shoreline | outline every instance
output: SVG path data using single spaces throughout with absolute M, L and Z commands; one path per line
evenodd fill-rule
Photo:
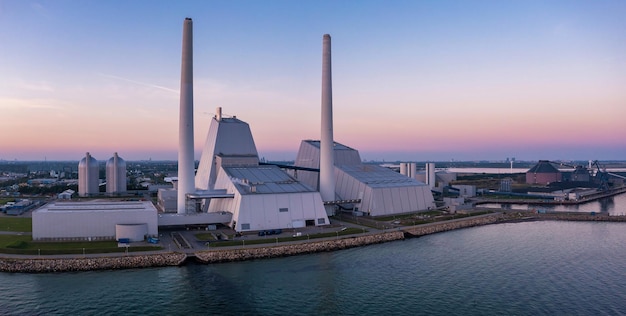
M 626 216 L 610 216 L 603 214 L 594 215 L 575 213 L 554 213 L 540 214 L 524 212 L 509 212 L 489 214 L 480 216 L 414 226 L 397 228 L 391 231 L 332 239 L 283 245 L 240 248 L 235 249 L 203 250 L 188 254 L 179 252 L 174 252 L 134 255 L 103 257 L 65 258 L 0 258 L 0 272 L 17 273 L 42 273 L 129 269 L 172 266 L 180 266 L 191 260 L 204 264 L 241 261 L 272 258 L 333 251 L 419 237 L 458 229 L 502 223 L 510 223 L 542 220 L 565 221 L 595 221 L 626 222 Z

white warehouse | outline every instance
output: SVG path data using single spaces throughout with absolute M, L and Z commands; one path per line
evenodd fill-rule
M 52 202 L 34 211 L 32 215 L 32 233 L 33 240 L 112 240 L 122 238 L 128 238 L 132 241 L 138 241 L 145 236 L 158 236 L 157 215 L 157 210 L 150 201 L 117 201 L 113 202 L 95 201 L 89 202 Z
M 377 165 L 363 164 L 358 151 L 347 146 L 335 142 L 333 147 L 335 167 L 334 173 L 335 177 L 335 184 L 336 200 L 360 200 L 356 205 L 360 210 L 371 216 L 382 216 L 428 210 L 435 207 L 434 201 L 430 187 L 422 182 L 407 177 L 389 169 Z M 304 140 L 301 144 L 295 163 L 297 167 L 319 168 L 320 146 L 319 141 L 309 140 Z M 318 186 L 317 172 L 297 170 L 297 178 L 314 188 Z

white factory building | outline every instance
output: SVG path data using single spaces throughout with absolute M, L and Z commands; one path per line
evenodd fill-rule
M 195 180 L 197 190 L 196 195 L 205 197 L 201 210 L 210 213 L 218 213 L 227 212 L 233 214 L 229 225 L 237 231 L 243 231 L 302 227 L 306 225 L 313 226 L 330 224 L 320 195 L 314 188 L 300 182 L 277 166 L 269 165 L 260 165 L 256 148 L 249 125 L 236 117 L 223 117 L 220 108 L 212 119 Z M 232 195 L 232 197 L 222 197 L 226 195 Z
M 145 236 L 158 236 L 157 215 L 157 210 L 151 202 L 147 201 L 91 201 L 87 202 L 55 202 L 49 203 L 33 212 L 32 217 L 32 240 L 106 240 L 128 238 L 132 241 L 144 240 Z
M 435 207 L 433 197 L 429 186 L 412 178 L 407 177 L 389 169 L 378 165 L 363 164 L 358 151 L 347 146 L 335 142 L 333 147 L 335 168 L 334 169 L 336 200 L 360 200 L 355 205 L 359 210 L 371 216 L 382 216 L 428 210 Z M 301 144 L 295 163 L 296 167 L 319 168 L 320 154 L 320 142 L 313 140 L 303 140 Z M 298 170 L 294 172 L 301 181 L 314 188 L 318 186 L 317 172 Z

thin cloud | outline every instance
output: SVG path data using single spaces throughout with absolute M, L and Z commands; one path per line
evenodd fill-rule
M 142 82 L 130 79 L 117 76 L 113 75 L 105 74 L 101 73 L 97 73 L 97 75 L 107 78 L 115 79 L 140 85 L 157 89 L 161 90 L 175 93 L 179 93 L 179 90 L 177 90 L 162 86 L 149 83 Z
M 20 84 L 20 88 L 29 90 L 33 91 L 46 92 L 54 92 L 54 88 L 53 88 L 46 82 L 31 83 L 23 82 Z
M 5 110 L 19 109 L 21 110 L 25 109 L 42 110 L 55 110 L 53 111 L 68 110 L 74 107 L 73 105 L 65 101 L 54 99 L 28 98 L 0 98 L 0 109 Z

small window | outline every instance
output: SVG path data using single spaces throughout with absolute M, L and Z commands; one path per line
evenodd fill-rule
M 279 208 L 279 212 L 288 212 L 288 208 Z
M 244 230 L 249 230 L 250 228 L 250 224 L 248 223 L 244 224 L 241 224 L 241 229 Z
M 317 223 L 318 221 L 318 225 L 323 224 L 325 224 L 325 219 L 323 218 L 318 218 Z

